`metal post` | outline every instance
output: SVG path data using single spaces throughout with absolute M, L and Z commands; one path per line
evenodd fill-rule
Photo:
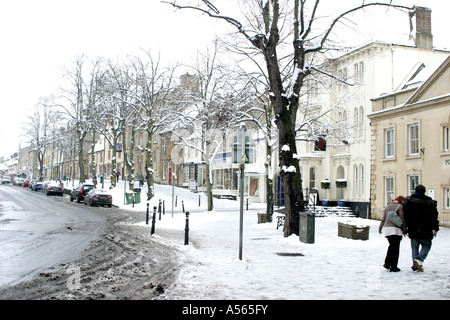
M 182 200 L 182 209 L 183 213 L 185 213 L 184 202 L 184 200 Z
M 159 216 L 159 220 L 161 220 L 161 200 L 159 200 L 158 210 Z
M 163 215 L 165 215 L 165 200 L 163 200 Z
M 199 208 L 201 205 L 201 195 L 199 195 Z
M 151 229 L 151 235 L 154 234 L 155 230 L 156 214 L 157 207 L 155 205 L 153 208 L 152 226 Z
M 244 200 L 244 185 L 245 181 L 244 177 L 245 165 L 246 161 L 248 161 L 248 156 L 246 153 L 246 136 L 249 136 L 245 125 L 241 124 L 235 135 L 237 151 L 237 157 L 235 160 L 239 163 L 240 177 L 240 204 L 239 239 L 239 259 L 242 260 L 243 242 L 243 222 Z
M 188 210 L 185 214 L 186 214 L 186 218 L 185 233 L 185 240 L 184 245 L 188 245 L 189 243 L 189 214 L 190 214 Z
M 244 192 L 244 165 L 245 167 L 244 163 L 240 164 L 240 214 L 239 243 L 239 259 L 242 260 L 243 242 L 243 212 Z
M 172 218 L 174 215 L 174 177 L 172 174 Z
M 148 225 L 149 219 L 149 203 L 147 203 L 146 218 L 146 225 Z

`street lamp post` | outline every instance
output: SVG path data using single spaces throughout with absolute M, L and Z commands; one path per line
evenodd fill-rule
M 245 139 L 247 132 L 247 130 L 244 124 L 241 124 L 236 133 L 237 140 L 236 143 L 237 150 L 236 155 L 237 159 L 236 159 L 239 164 L 240 178 L 240 210 L 239 233 L 239 259 L 242 260 L 243 246 L 243 229 L 244 195 L 244 190 L 245 178 L 244 174 L 245 170 L 246 155 L 245 150 Z

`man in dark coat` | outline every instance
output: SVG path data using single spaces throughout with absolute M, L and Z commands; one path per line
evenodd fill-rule
M 415 189 L 415 193 L 409 197 L 407 197 L 403 205 L 404 216 L 407 228 L 407 233 L 411 240 L 413 264 L 412 269 L 415 271 L 423 272 L 423 262 L 427 256 L 431 248 L 433 238 L 439 230 L 439 226 L 437 206 L 437 201 L 433 200 L 429 197 L 425 195 L 426 188 L 422 185 L 418 185 Z

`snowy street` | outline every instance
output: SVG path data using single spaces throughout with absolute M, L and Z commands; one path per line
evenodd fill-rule
M 450 229 L 441 228 L 424 265 L 424 273 L 411 272 L 411 253 L 409 238 L 402 239 L 399 266 L 402 272 L 392 273 L 384 269 L 383 265 L 388 243 L 383 235 L 378 234 L 378 221 L 355 218 L 324 217 L 315 219 L 315 244 L 303 244 L 296 235 L 284 239 L 282 228 L 276 229 L 276 219 L 271 223 L 258 224 L 257 213 L 264 210 L 264 204 L 249 204 L 249 210 L 244 213 L 243 260 L 239 260 L 239 201 L 214 199 L 214 212 L 206 212 L 206 196 L 178 188 L 174 189 L 178 204 L 171 215 L 172 187 L 156 185 L 154 198 L 149 202 L 150 212 L 149 224 L 145 223 L 146 217 L 145 185 L 141 192 L 141 204 L 125 205 L 123 183 L 112 190 L 115 208 L 92 208 L 91 210 L 107 217 L 110 225 L 100 240 L 93 242 L 82 258 L 70 264 L 55 265 L 43 270 L 37 278 L 0 293 L 5 299 L 57 299 L 212 300 L 342 300 L 353 299 L 357 300 L 396 299 L 404 300 L 427 299 L 446 300 L 450 298 Z M 345 239 L 337 236 L 337 223 L 349 220 L 359 225 L 370 226 L 369 241 Z M 152 220 L 152 209 L 160 200 L 165 202 L 165 214 L 156 214 L 155 233 L 150 235 Z M 68 287 L 74 274 L 67 271 L 72 264 L 77 267 L 81 278 L 76 289 Z M 182 211 L 182 203 L 189 212 L 189 245 L 184 245 L 186 215 Z M 69 202 L 68 197 L 55 200 Z

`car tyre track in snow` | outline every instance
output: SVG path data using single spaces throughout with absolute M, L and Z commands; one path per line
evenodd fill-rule
M 53 206 L 60 202 L 68 202 L 60 205 L 67 205 L 77 207 L 104 216 L 107 221 L 105 231 L 87 247 L 81 257 L 67 262 L 59 263 L 43 270 L 30 280 L 0 288 L 0 299 L 79 299 L 83 300 L 88 299 L 156 299 L 176 281 L 181 266 L 176 248 L 160 243 L 150 236 L 148 228 L 140 227 L 134 224 L 145 216 L 141 213 L 127 212 L 112 208 L 92 208 L 69 202 L 68 197 L 49 199 L 49 206 Z M 64 226 L 67 232 L 86 227 L 75 223 L 70 226 Z M 70 247 L 70 240 L 61 244 L 60 251 Z M 48 241 L 52 241 L 47 232 Z

